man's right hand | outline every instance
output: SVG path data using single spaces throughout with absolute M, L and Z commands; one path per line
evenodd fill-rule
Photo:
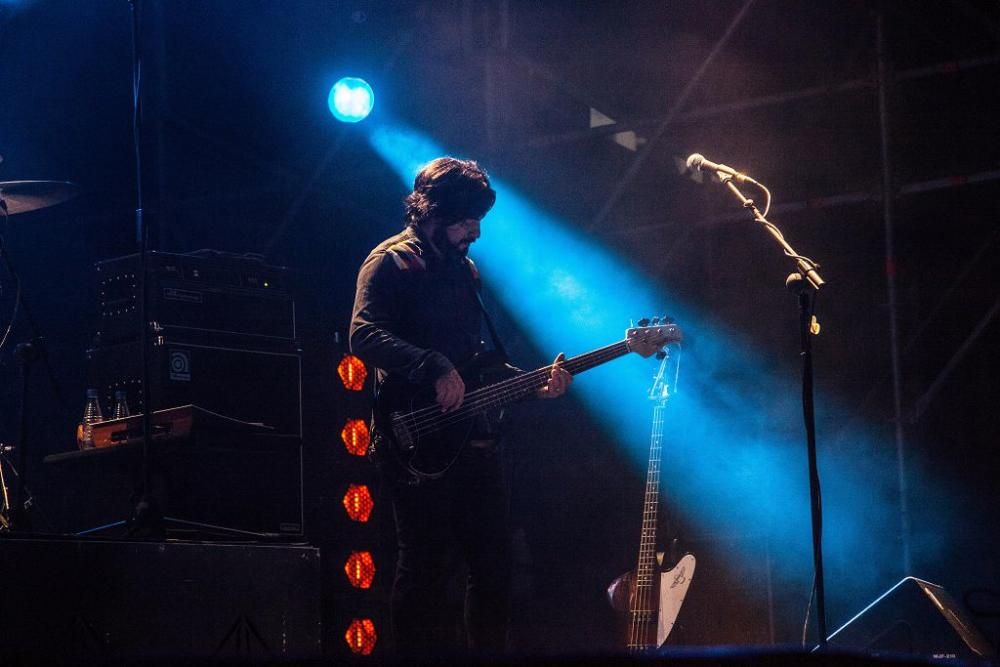
M 446 374 L 442 376 L 435 381 L 436 401 L 444 413 L 458 408 L 462 404 L 465 393 L 465 384 L 457 370 L 453 369 Z

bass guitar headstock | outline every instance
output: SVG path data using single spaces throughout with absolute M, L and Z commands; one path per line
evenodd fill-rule
M 640 320 L 637 324 L 626 331 L 626 341 L 630 350 L 639 354 L 643 357 L 647 358 L 659 352 L 668 344 L 681 341 L 683 337 L 679 326 L 675 324 L 671 318 L 665 316 L 651 319 L 645 318 Z

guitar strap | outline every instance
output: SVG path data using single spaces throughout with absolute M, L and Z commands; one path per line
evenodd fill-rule
M 505 348 L 498 334 L 480 293 L 478 290 L 475 290 L 476 296 L 495 349 L 502 355 L 503 359 L 509 361 L 509 357 Z
M 466 262 L 470 270 L 469 274 L 472 287 L 475 294 L 482 313 L 495 350 L 500 353 L 505 361 L 509 361 L 510 358 L 500 338 L 497 333 L 495 326 L 481 295 L 477 278 L 478 272 L 467 258 Z

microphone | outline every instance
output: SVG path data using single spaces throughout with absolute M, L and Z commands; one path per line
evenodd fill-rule
M 712 162 L 708 160 L 702 155 L 698 153 L 693 153 L 686 159 L 686 168 L 702 171 L 707 170 L 716 172 L 723 181 L 726 176 L 733 179 L 740 183 L 750 183 L 756 185 L 760 184 L 752 178 L 726 165 Z

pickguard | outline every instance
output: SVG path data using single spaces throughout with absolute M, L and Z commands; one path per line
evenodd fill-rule
M 657 629 L 657 647 L 662 646 L 672 630 L 694 575 L 696 560 L 693 554 L 686 554 L 674 567 L 667 571 L 660 573 L 660 596 Z

